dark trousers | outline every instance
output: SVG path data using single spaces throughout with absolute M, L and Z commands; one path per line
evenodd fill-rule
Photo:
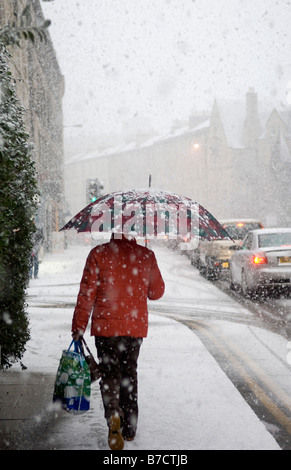
M 107 423 L 111 415 L 117 412 L 120 414 L 123 430 L 123 434 L 129 437 L 134 437 L 136 431 L 138 415 L 138 392 L 137 363 L 139 352 L 143 339 L 123 336 L 117 337 L 95 337 L 95 340 L 101 373 L 100 387 L 104 408 L 104 413 Z
M 30 264 L 30 268 L 29 275 L 30 273 L 30 278 L 32 278 L 34 274 L 34 278 L 36 278 L 38 277 L 39 265 L 38 254 L 33 254 L 32 256 L 31 254 Z

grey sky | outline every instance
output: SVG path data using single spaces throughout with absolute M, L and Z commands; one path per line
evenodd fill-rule
M 64 103 L 64 120 L 67 125 L 83 123 L 83 129 L 74 129 L 74 133 L 93 134 L 122 132 L 122 129 L 151 124 L 157 130 L 164 130 L 176 119 L 187 119 L 193 110 L 211 108 L 215 97 L 234 98 L 242 99 L 250 86 L 254 87 L 261 99 L 272 100 L 286 105 L 286 87 L 291 78 L 291 4 L 289 0 L 95 0 L 55 0 L 49 3 L 41 2 L 45 17 L 53 21 L 50 31 L 66 83 L 66 91 Z

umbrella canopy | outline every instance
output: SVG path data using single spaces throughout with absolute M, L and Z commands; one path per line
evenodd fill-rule
M 75 229 L 79 232 L 112 232 L 118 234 L 126 234 L 133 233 L 136 237 L 147 238 L 153 238 L 166 235 L 171 238 L 180 237 L 187 238 L 199 237 L 209 239 L 231 239 L 227 232 L 214 217 L 211 213 L 202 206 L 188 197 L 152 188 L 145 189 L 115 192 L 102 196 L 88 205 L 71 219 L 61 230 Z

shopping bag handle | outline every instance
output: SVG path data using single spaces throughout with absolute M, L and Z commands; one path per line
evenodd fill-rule
M 73 344 L 74 344 L 74 348 L 75 352 L 79 353 L 81 352 L 82 354 L 82 349 L 81 344 L 79 340 L 77 341 L 76 341 L 73 339 L 70 345 L 68 350 L 70 350 Z
M 74 342 L 74 344 L 75 352 L 80 353 L 84 356 L 84 352 L 82 343 L 84 343 L 85 346 L 89 354 L 92 356 L 92 354 L 83 336 L 82 336 L 77 340 L 79 341 L 76 341 L 73 339 L 70 345 L 69 350 L 70 350 Z
M 79 340 L 81 344 L 81 348 L 82 346 L 82 344 L 83 342 L 89 354 L 92 355 L 92 354 L 83 336 L 81 336 Z
M 80 340 L 76 341 L 73 339 L 69 347 L 69 351 L 74 343 L 74 352 L 79 354 L 80 356 L 80 361 L 82 368 L 85 360 L 85 357 L 82 345 Z

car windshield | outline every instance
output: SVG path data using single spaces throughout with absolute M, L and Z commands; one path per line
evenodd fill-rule
M 223 224 L 223 228 L 225 228 L 228 233 L 233 239 L 242 240 L 244 239 L 247 234 L 250 230 L 258 229 L 262 228 L 260 224 L 258 223 L 226 223 L 228 224 Z
M 285 232 L 281 233 L 280 232 L 276 233 L 269 233 L 263 234 L 258 236 L 258 243 L 259 247 L 263 247 L 284 246 L 291 246 L 291 232 Z

